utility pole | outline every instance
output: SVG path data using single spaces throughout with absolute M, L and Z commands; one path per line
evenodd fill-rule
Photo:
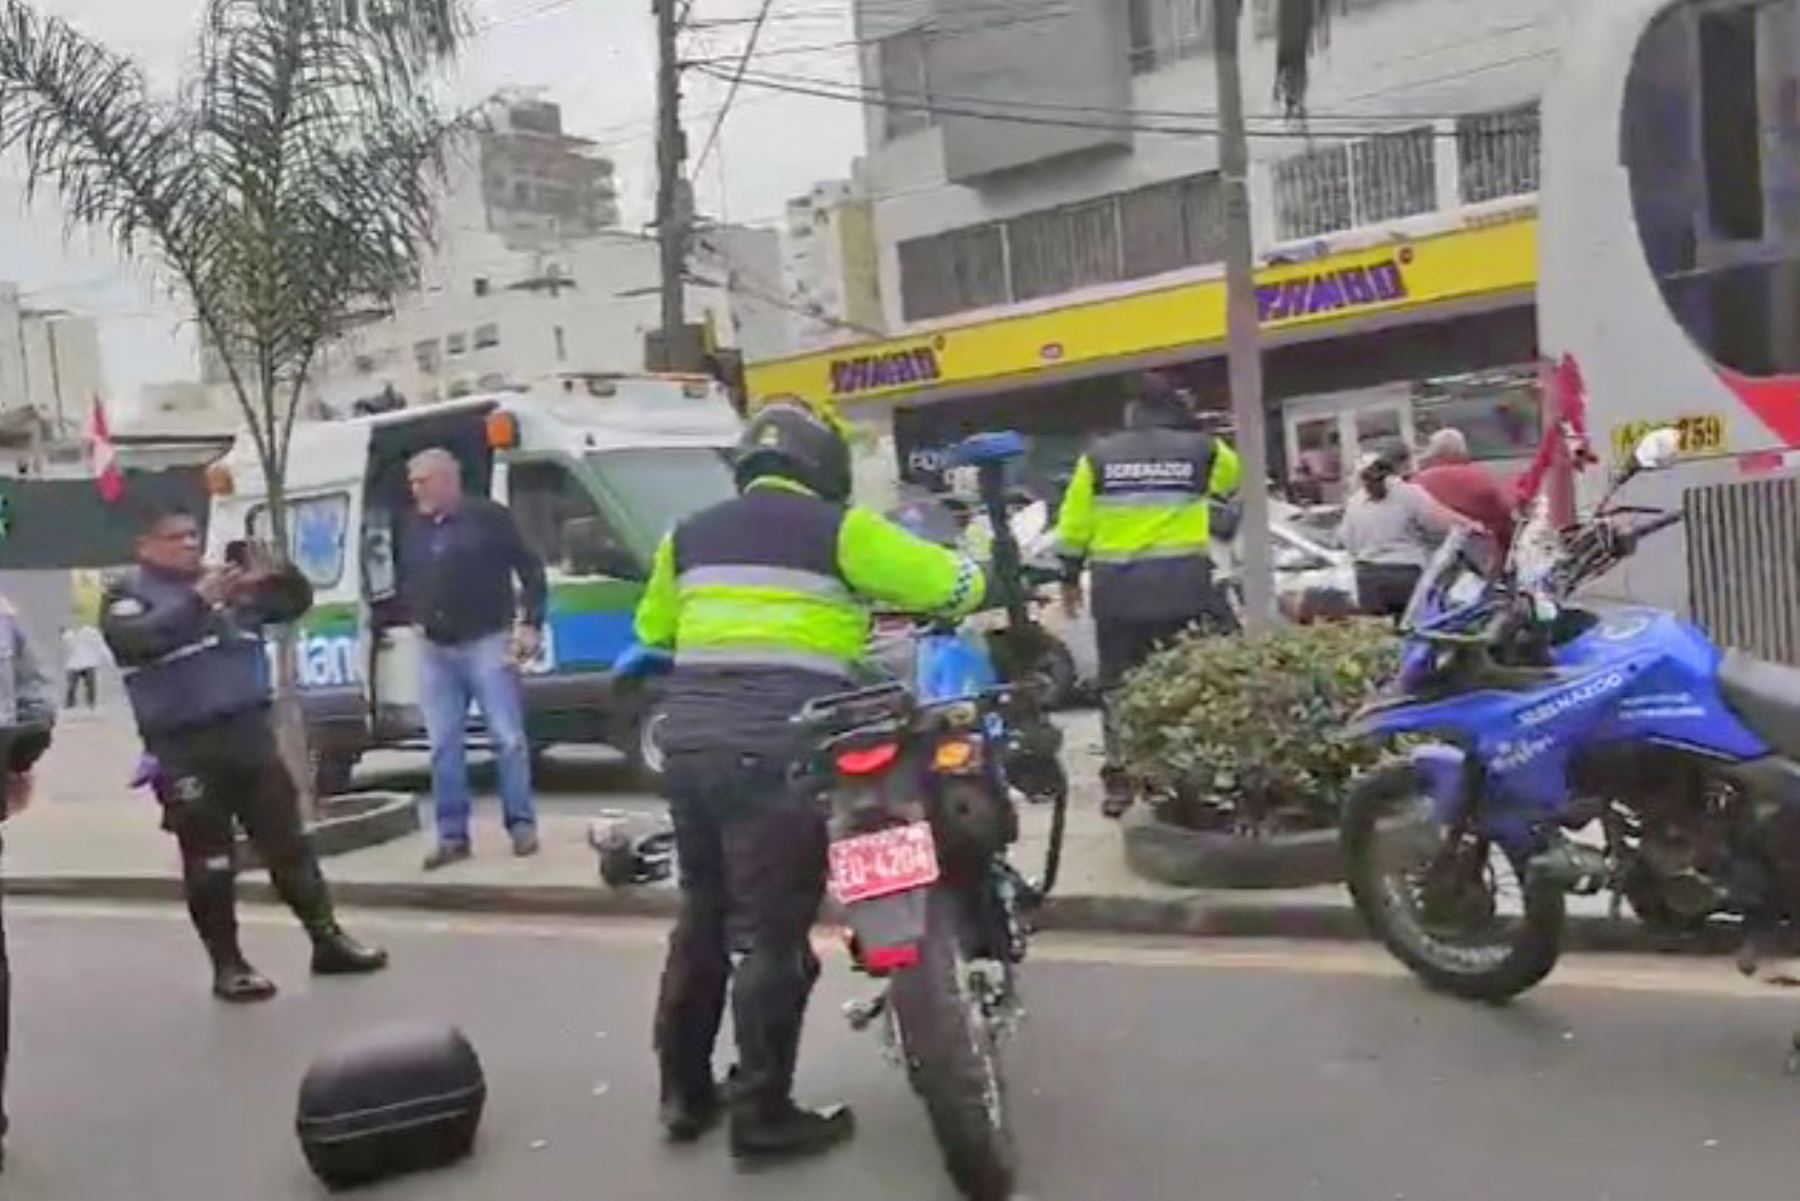
M 678 0 L 651 0 L 657 23 L 658 57 L 658 124 L 657 147 L 658 181 L 656 216 L 660 255 L 661 319 L 665 366 L 673 365 L 685 336 L 684 283 L 690 205 L 682 174 L 687 145 L 681 122 Z
M 1243 592 L 1246 631 L 1254 638 L 1267 631 L 1273 600 L 1267 458 L 1258 303 L 1256 298 L 1248 175 L 1249 153 L 1243 102 L 1239 42 L 1243 0 L 1213 0 L 1223 209 L 1226 250 L 1228 375 L 1238 454 L 1243 468 L 1240 495 L 1242 504 L 1240 581 Z

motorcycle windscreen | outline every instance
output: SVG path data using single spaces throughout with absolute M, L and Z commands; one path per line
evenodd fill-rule
M 1446 537 L 1422 573 L 1402 618 L 1401 628 L 1408 631 L 1450 624 L 1458 610 L 1469 607 L 1481 599 L 1488 585 L 1486 567 L 1494 551 L 1490 539 L 1460 527 Z

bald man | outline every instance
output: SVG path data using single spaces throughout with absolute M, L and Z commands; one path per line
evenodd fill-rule
M 1418 457 L 1420 468 L 1412 480 L 1446 508 L 1479 524 L 1493 539 L 1503 555 L 1510 546 L 1514 531 L 1513 501 L 1509 493 L 1488 470 L 1472 461 L 1465 437 L 1457 428 L 1444 428 L 1433 433 Z

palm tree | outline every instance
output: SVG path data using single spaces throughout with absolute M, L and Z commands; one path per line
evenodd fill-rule
M 222 361 L 260 460 L 277 554 L 288 548 L 288 511 L 284 484 L 291 433 L 306 383 L 320 350 L 357 318 L 414 286 L 431 239 L 447 147 L 470 118 L 447 118 L 437 98 L 441 73 L 470 30 L 458 0 L 205 0 L 193 72 L 175 92 L 156 95 L 138 64 L 20 0 L 0 0 L 0 150 L 21 152 L 29 194 L 54 191 L 70 224 L 108 233 L 121 252 L 148 262 Z M 304 734 L 294 701 L 291 633 L 277 656 L 287 750 L 304 763 Z

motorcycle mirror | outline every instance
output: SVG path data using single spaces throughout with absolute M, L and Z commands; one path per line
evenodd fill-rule
M 1633 452 L 1632 464 L 1638 471 L 1654 471 L 1666 468 L 1673 464 L 1679 456 L 1681 448 L 1680 432 L 1672 427 L 1662 427 L 1648 432 L 1638 442 Z

